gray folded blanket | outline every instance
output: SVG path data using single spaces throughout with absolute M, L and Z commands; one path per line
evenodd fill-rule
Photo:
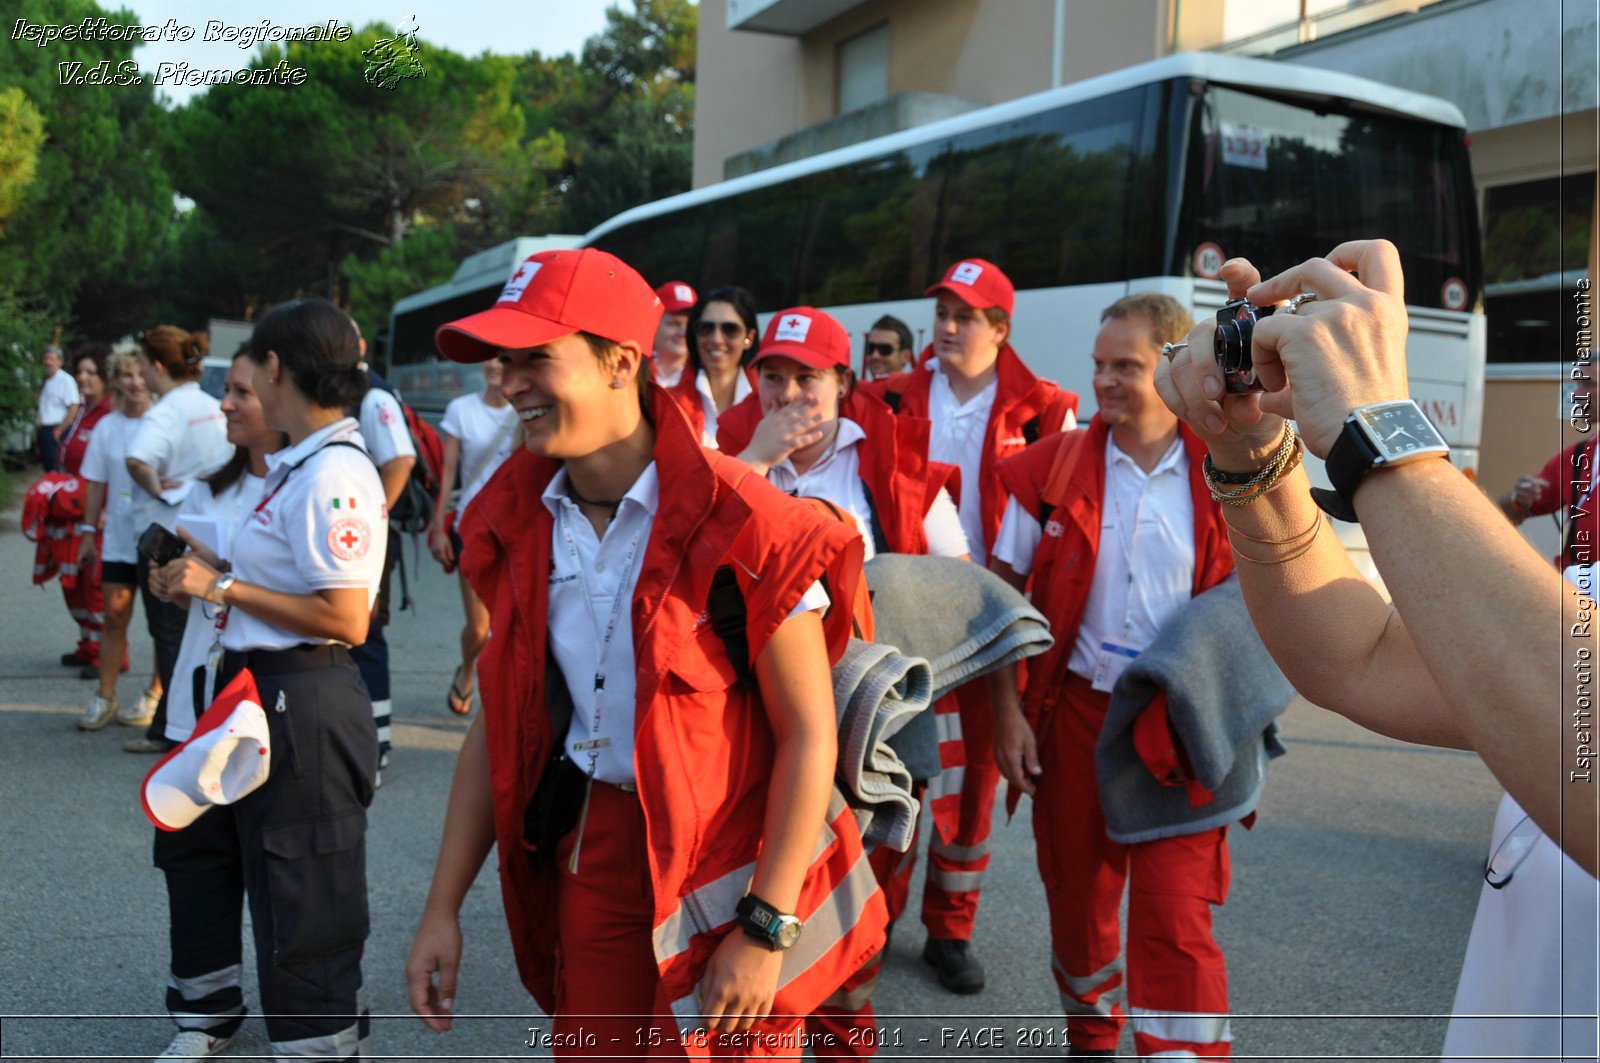
M 934 700 L 964 683 L 1016 661 L 1045 652 L 1053 642 L 1046 620 L 1025 597 L 998 576 L 971 562 L 954 558 L 882 553 L 866 563 L 865 572 L 871 592 L 877 641 L 926 659 L 932 672 L 932 696 Z M 915 780 L 936 778 L 940 771 L 935 713 L 915 715 L 889 742 Z
M 856 814 L 867 848 L 883 844 L 903 853 L 912 843 L 919 808 L 912 794 L 913 776 L 887 742 L 931 705 L 932 673 L 926 660 L 901 655 L 893 646 L 852 639 L 832 672 L 838 721 L 838 780 Z
M 1296 693 L 1267 652 L 1249 616 L 1235 575 L 1194 598 L 1163 625 L 1152 644 L 1130 664 L 1116 682 L 1096 749 L 1096 766 L 1108 837 L 1125 844 L 1201 832 L 1239 820 L 1254 810 L 1265 782 L 1268 762 L 1284 753 L 1276 721 Z M 1197 781 L 1215 795 L 1211 803 L 1191 806 L 1185 787 L 1163 786 L 1144 765 L 1133 744 L 1134 721 L 1157 694 L 1165 691 L 1168 719 L 1187 756 Z

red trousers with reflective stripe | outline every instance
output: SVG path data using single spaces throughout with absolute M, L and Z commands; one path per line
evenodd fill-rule
M 1032 806 L 1038 863 L 1045 888 L 1051 923 L 1053 970 L 1067 1017 L 1071 1045 L 1089 1049 L 1116 1049 L 1124 1021 L 1123 994 L 1134 1015 L 1135 1048 L 1141 1056 L 1183 1049 L 1203 1058 L 1226 1059 L 1230 1056 L 1225 958 L 1212 933 L 1211 906 L 1225 902 L 1230 874 L 1225 827 L 1199 834 L 1128 845 L 1109 840 L 1100 804 L 1094 754 L 1109 697 L 1092 689 L 1089 681 L 1073 675 L 1038 736 L 1042 774 Z M 1129 904 L 1126 980 L 1123 973 L 1119 909 L 1126 886 Z
M 994 803 L 1000 774 L 994 758 L 991 714 L 986 679 L 981 678 L 956 689 L 966 763 L 961 791 L 957 832 L 947 844 L 936 830 L 930 831 L 929 861 L 922 903 L 922 919 L 930 938 L 972 940 L 983 878 L 989 863 L 989 841 Z
M 100 635 L 104 625 L 105 606 L 98 557 L 91 563 L 83 567 L 70 588 L 63 580 L 62 591 L 67 610 L 79 628 L 80 636 L 75 652 L 89 665 L 99 665 Z
M 557 900 L 559 920 L 557 999 L 552 1028 L 558 1042 L 553 1051 L 556 1058 L 602 1057 L 614 1060 L 684 1057 L 673 1017 L 654 1014 L 658 971 L 652 945 L 652 884 L 648 866 L 644 815 L 637 795 L 600 782 L 592 785 L 585 820 L 559 844 L 557 858 L 560 878 Z M 712 1058 L 723 1060 L 800 1056 L 798 1050 L 766 1051 L 758 1039 L 712 1047 Z M 783 1040 L 798 1042 L 799 1020 L 794 1020 L 795 1037 Z M 577 871 L 572 870 L 573 849 L 577 849 Z
M 867 1058 L 876 1054 L 875 1013 L 870 998 L 881 972 L 884 953 L 880 953 L 843 984 L 839 992 L 806 1020 L 806 1031 L 810 1039 L 809 1046 L 815 1058 Z M 911 876 L 915 866 L 919 838 L 914 834 L 910 845 L 904 854 L 881 845 L 868 855 L 869 863 L 885 896 L 891 928 L 907 906 Z

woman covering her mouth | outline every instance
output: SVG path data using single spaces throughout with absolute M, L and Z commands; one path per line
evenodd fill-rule
M 462 944 L 458 910 L 491 845 L 499 845 L 502 893 L 521 979 L 554 1023 L 557 1056 L 627 1052 L 744 1058 L 799 1051 L 798 1022 L 883 946 L 886 913 L 852 815 L 831 788 L 837 753 L 829 669 L 850 636 L 850 609 L 861 579 L 862 543 L 848 527 L 777 491 L 742 464 L 704 448 L 671 396 L 649 382 L 645 357 L 663 308 L 645 281 L 622 261 L 596 249 L 535 254 L 513 276 L 494 307 L 439 329 L 439 350 L 456 361 L 502 360 L 504 393 L 522 419 L 527 441 L 478 496 L 463 520 L 461 566 L 491 613 L 491 634 L 479 667 L 483 706 L 460 752 L 430 896 L 407 965 L 412 1007 L 434 1031 L 451 1028 Z M 743 640 L 707 622 L 713 588 L 743 598 Z

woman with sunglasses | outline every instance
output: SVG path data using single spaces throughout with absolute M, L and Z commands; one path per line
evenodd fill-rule
M 759 332 L 754 299 L 746 289 L 727 285 L 708 292 L 690 309 L 687 324 L 689 362 L 679 382 L 671 390 L 704 444 L 715 449 L 719 415 L 745 399 L 754 390 L 746 365 Z
M 645 359 L 661 310 L 644 278 L 614 256 L 592 249 L 540 252 L 520 269 L 493 308 L 440 328 L 435 344 L 452 361 L 502 360 L 504 390 L 526 428 L 526 447 L 509 459 L 464 517 L 462 565 L 491 612 L 491 633 L 479 667 L 482 705 L 458 757 L 433 883 L 407 966 L 412 1008 L 437 1032 L 451 1027 L 462 946 L 458 911 L 492 846 L 498 846 L 503 899 L 521 979 L 553 1021 L 556 1056 L 744 1058 L 799 1051 L 797 1022 L 882 946 L 884 913 L 853 815 L 833 789 L 838 742 L 828 669 L 849 641 L 851 610 L 829 607 L 830 597 L 853 602 L 860 583 L 861 541 L 839 522 L 776 491 L 742 464 L 703 448 L 667 393 L 649 382 Z M 743 598 L 745 645 L 736 649 L 706 619 L 716 587 Z
M 886 552 L 969 558 L 969 549 L 957 510 L 945 486 L 955 469 L 929 460 L 929 423 L 921 418 L 896 417 L 886 404 L 854 387 L 849 334 L 832 316 L 808 306 L 780 311 L 769 323 L 754 363 L 758 390 L 727 413 L 718 424 L 721 451 L 734 454 L 787 494 L 823 499 L 854 520 L 868 558 Z M 881 953 L 862 967 L 806 1022 L 813 1052 L 819 1058 L 868 1057 L 875 1053 L 875 1018 L 869 995 L 881 969 Z M 904 908 L 915 861 L 916 839 L 906 854 L 881 846 L 868 858 L 885 895 L 891 925 Z M 953 699 L 944 711 L 957 711 Z

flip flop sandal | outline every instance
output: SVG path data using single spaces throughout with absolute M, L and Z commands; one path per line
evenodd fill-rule
M 447 696 L 447 706 L 452 714 L 459 716 L 469 716 L 473 710 L 476 699 L 475 684 L 463 692 L 458 685 L 462 669 L 458 666 L 452 680 L 450 690 Z

